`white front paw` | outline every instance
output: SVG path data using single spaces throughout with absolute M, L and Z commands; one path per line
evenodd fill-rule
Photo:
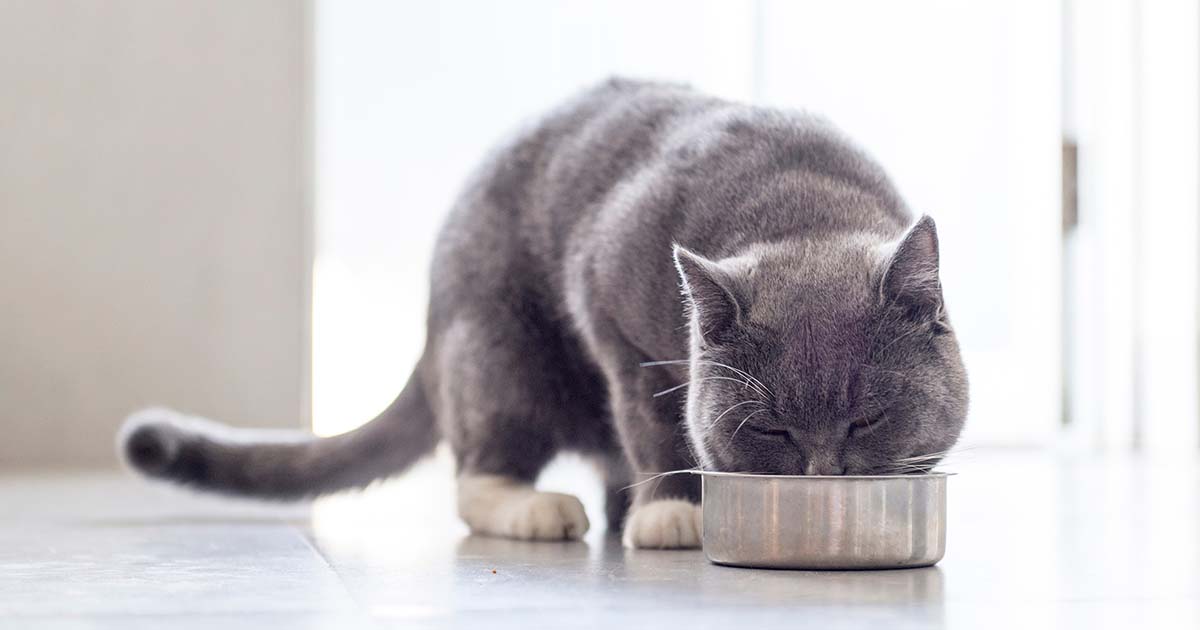
M 504 504 L 497 515 L 500 521 L 498 529 L 506 536 L 522 540 L 579 540 L 589 528 L 589 522 L 581 502 L 574 496 L 559 493 L 537 492 L 529 492 L 518 496 Z
M 681 499 L 656 500 L 634 508 L 624 527 L 623 542 L 626 547 L 635 548 L 678 549 L 699 547 L 701 543 L 702 522 L 700 506 L 689 501 Z

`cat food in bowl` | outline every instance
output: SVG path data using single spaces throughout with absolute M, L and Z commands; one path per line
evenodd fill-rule
M 778 476 L 704 472 L 703 477 L 703 549 L 709 560 L 717 564 L 750 567 L 804 569 L 880 569 L 931 566 L 944 556 L 946 532 L 946 474 L 871 476 Z

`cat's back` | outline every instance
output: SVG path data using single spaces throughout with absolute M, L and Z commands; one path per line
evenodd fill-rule
M 668 262 L 671 240 L 694 243 L 713 234 L 741 235 L 746 238 L 786 232 L 800 225 L 850 230 L 877 223 L 882 213 L 902 227 L 908 214 L 882 171 L 824 119 L 801 112 L 753 106 L 710 96 L 681 84 L 612 78 L 581 93 L 524 127 L 493 151 L 469 181 L 445 225 L 435 253 L 435 304 L 440 284 L 445 292 L 478 287 L 494 294 L 497 282 L 521 278 L 548 302 L 560 302 L 564 261 L 574 253 L 607 243 L 616 255 L 657 253 Z M 830 203 L 822 188 L 839 191 L 849 188 L 872 209 L 848 212 Z M 768 212 L 747 204 L 765 195 L 793 200 Z M 477 270 L 494 271 L 492 280 Z M 780 181 L 796 190 L 780 190 Z
M 621 221 L 685 231 L 675 238 L 686 238 L 690 229 L 726 228 L 730 234 L 751 226 L 786 231 L 799 221 L 810 226 L 851 231 L 878 223 L 882 216 L 891 229 L 905 226 L 911 217 L 899 195 L 879 165 L 823 117 L 801 111 L 751 105 L 710 96 L 685 85 L 614 78 L 590 90 L 546 118 L 533 137 L 534 154 L 527 180 L 539 196 L 525 206 L 530 222 L 544 227 L 542 236 L 560 243 L 570 227 L 606 221 L 604 215 L 618 215 Z M 757 197 L 791 194 L 793 199 L 766 206 L 752 203 Z M 842 207 L 848 191 L 861 212 Z
M 469 178 L 443 226 L 434 255 L 435 301 L 440 286 L 446 291 L 456 290 L 467 280 L 478 283 L 480 275 L 470 270 L 493 269 L 511 278 L 520 275 L 536 286 L 553 285 L 557 267 L 572 232 L 623 180 L 659 157 L 663 133 L 685 116 L 722 105 L 722 101 L 702 95 L 684 85 L 613 78 L 588 89 L 521 128 L 493 150 Z
M 452 227 L 458 215 L 469 214 L 471 222 L 490 221 L 489 230 L 526 235 L 525 242 L 542 238 L 560 242 L 573 225 L 600 207 L 622 184 L 655 168 L 666 180 L 679 181 L 692 176 L 713 190 L 691 192 L 703 202 L 722 184 L 735 185 L 752 175 L 756 180 L 790 170 L 833 177 L 887 198 L 894 194 L 882 171 L 823 118 L 802 112 L 754 106 L 707 95 L 684 84 L 612 78 L 582 92 L 519 129 L 488 156 L 469 181 L 451 217 Z

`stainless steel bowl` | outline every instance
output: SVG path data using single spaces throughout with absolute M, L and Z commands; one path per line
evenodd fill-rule
M 775 476 L 704 472 L 703 477 L 703 549 L 708 559 L 717 564 L 752 567 L 806 569 L 873 569 L 919 567 L 936 564 L 944 556 L 946 533 L 946 473 L 896 476 Z

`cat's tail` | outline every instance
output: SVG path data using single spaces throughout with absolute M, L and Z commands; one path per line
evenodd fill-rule
M 275 500 L 296 500 L 363 486 L 377 479 L 400 472 L 434 448 L 439 438 L 433 414 L 427 401 L 418 368 L 393 403 L 376 418 L 359 428 L 337 436 L 319 438 L 307 433 L 236 429 L 198 418 L 187 417 L 165 409 L 148 409 L 129 416 L 118 436 L 118 449 L 125 462 L 144 475 L 207 491 Z

